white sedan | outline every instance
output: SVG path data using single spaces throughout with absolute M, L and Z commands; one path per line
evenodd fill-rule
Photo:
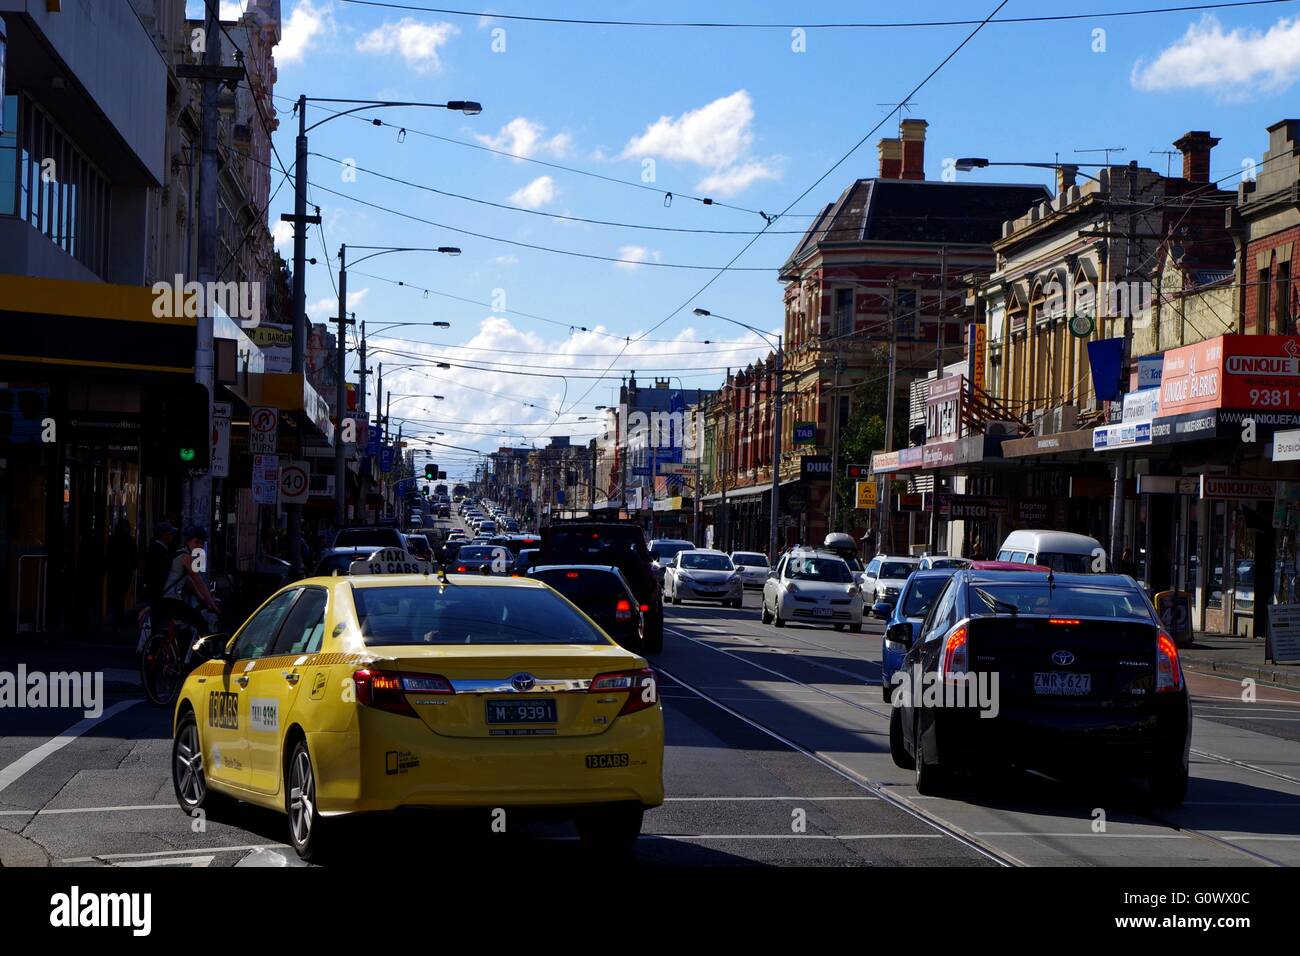
M 843 559 L 826 553 L 792 551 L 783 557 L 773 575 L 767 579 L 763 590 L 761 620 L 781 628 L 789 621 L 819 624 L 832 624 L 838 631 L 847 627 L 854 632 L 861 632 L 864 612 L 864 597 L 852 571 Z
M 726 553 L 702 548 L 678 552 L 664 572 L 664 594 L 672 604 L 680 605 L 683 600 L 716 601 L 725 606 L 740 608 L 743 603 L 743 580 Z
M 740 574 L 744 588 L 762 588 L 768 578 L 770 566 L 766 555 L 758 552 L 749 552 L 735 551 L 730 554 L 731 561 Z

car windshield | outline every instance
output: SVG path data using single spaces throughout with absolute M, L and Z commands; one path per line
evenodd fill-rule
M 694 549 L 693 543 L 685 542 L 673 542 L 661 541 L 653 544 L 650 548 L 652 558 L 659 560 L 662 564 L 676 556 L 679 552 Z
M 1046 582 L 990 582 L 970 585 L 969 606 L 973 616 L 1006 615 L 1013 612 L 1026 615 L 1095 617 L 1150 621 L 1151 614 L 1139 591 L 1119 588 L 1056 584 L 1050 588 Z
M 738 553 L 732 554 L 732 561 L 736 566 L 755 567 L 767 567 L 768 563 L 766 555 L 755 553 Z
M 839 558 L 810 557 L 806 558 L 791 558 L 787 576 L 797 580 L 806 580 L 823 581 L 829 583 L 852 583 L 853 577 L 847 564 Z
M 917 565 L 904 562 L 893 562 L 885 561 L 876 577 L 884 579 L 900 579 L 908 577 L 911 573 L 917 570 Z
M 1088 573 L 1092 571 L 1092 555 L 1063 553 L 1039 552 L 1036 559 L 1033 563 L 1051 568 L 1055 571 L 1073 573 Z
M 500 645 L 608 644 L 606 637 L 554 594 L 541 588 L 518 587 L 411 585 L 403 587 L 354 587 L 353 597 L 363 638 L 367 645 Z
M 959 569 L 967 567 L 970 563 L 966 559 L 954 558 L 935 558 L 930 560 L 930 567 L 933 569 Z
M 690 553 L 682 553 L 679 559 L 681 568 L 686 569 L 721 571 L 733 570 L 732 560 L 724 554 Z
M 395 529 L 374 528 L 346 529 L 339 532 L 334 542 L 334 547 L 338 548 L 372 546 L 376 549 L 395 547 L 400 549 L 403 545 L 400 534 Z
M 935 597 L 939 594 L 949 578 L 946 577 L 914 579 L 910 584 L 903 612 L 906 617 L 913 618 L 923 618 L 927 615 Z

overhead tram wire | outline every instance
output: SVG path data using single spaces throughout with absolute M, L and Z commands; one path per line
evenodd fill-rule
M 661 21 L 567 18 L 482 12 L 373 0 L 339 0 L 353 5 L 481 19 L 525 22 L 538 24 L 610 27 L 777 30 L 803 29 L 808 30 L 822 30 L 928 28 L 983 25 L 987 23 L 1006 25 L 1130 17 L 1274 5 L 1296 0 L 1249 0 L 1164 7 L 1136 10 L 1011 17 L 981 21 L 977 19 L 909 21 L 787 23 L 755 22 Z
M 996 8 L 983 20 L 910 91 L 842 156 L 788 205 L 782 214 L 789 211 L 840 166 L 891 118 L 899 112 L 903 104 L 908 102 L 964 48 L 997 13 L 1001 11 L 1009 0 L 1000 0 Z M 756 243 L 760 236 L 756 235 L 749 240 L 735 255 L 726 266 L 711 277 L 703 286 L 644 334 L 649 335 L 667 323 L 710 287 L 726 272 L 731 270 L 736 262 Z M 594 383 L 578 401 L 584 400 L 595 387 Z M 769 227 L 780 215 L 766 221 Z M 617 356 L 608 368 L 612 369 L 618 360 Z

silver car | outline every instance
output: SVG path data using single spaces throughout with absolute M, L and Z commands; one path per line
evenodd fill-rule
M 847 627 L 854 632 L 861 632 L 864 612 L 864 596 L 853 572 L 843 559 L 829 552 L 793 550 L 784 555 L 764 584 L 761 615 L 762 621 L 782 628 L 789 621 L 818 624 L 832 624 L 838 631 Z
M 664 591 L 672 604 L 680 605 L 683 600 L 718 601 L 724 606 L 739 608 L 743 605 L 743 588 L 742 579 L 727 555 L 720 551 L 701 549 L 679 551 L 665 570 Z
M 744 588 L 762 588 L 767 580 L 770 567 L 766 554 L 751 552 L 735 551 L 730 554 L 731 561 L 739 571 Z

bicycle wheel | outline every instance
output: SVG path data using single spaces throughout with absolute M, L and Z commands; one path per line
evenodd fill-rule
M 184 678 L 182 659 L 177 651 L 177 642 L 173 634 L 164 632 L 152 634 L 141 656 L 141 675 L 142 685 L 147 697 L 156 704 L 166 705 L 172 702 L 178 693 Z

